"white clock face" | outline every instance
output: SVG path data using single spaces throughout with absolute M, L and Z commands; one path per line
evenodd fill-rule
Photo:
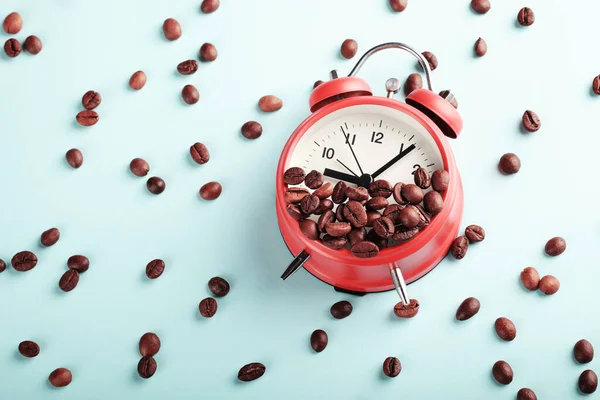
M 295 148 L 288 167 L 294 166 L 303 168 L 307 173 L 313 169 L 322 172 L 330 182 L 335 183 L 340 179 L 359 184 L 359 178 L 363 177 L 363 187 L 365 181 L 383 179 L 389 181 L 392 185 L 398 182 L 410 183 L 414 182 L 413 173 L 421 166 L 431 173 L 436 170 L 445 168 L 437 145 L 429 133 L 420 123 L 401 111 L 389 107 L 374 105 L 358 105 L 341 109 L 330 114 L 315 123 L 302 137 Z

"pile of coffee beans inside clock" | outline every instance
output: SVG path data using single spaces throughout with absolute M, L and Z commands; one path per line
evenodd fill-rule
M 376 180 L 367 188 L 349 185 L 342 181 L 333 184 L 325 181 L 322 173 L 314 170 L 306 174 L 302 168 L 292 167 L 285 171 L 283 178 L 288 187 L 284 195 L 287 211 L 292 218 L 299 222 L 300 229 L 307 238 L 320 241 L 326 246 L 332 249 L 349 248 L 354 255 L 361 258 L 375 257 L 382 249 L 409 241 L 429 225 L 432 217 L 442 211 L 444 203 L 441 193 L 448 189 L 449 175 L 446 170 L 436 170 L 431 176 L 425 168 L 418 168 L 414 174 L 414 183 L 406 183 L 398 182 L 393 185 L 385 180 Z M 334 204 L 338 204 L 334 212 Z

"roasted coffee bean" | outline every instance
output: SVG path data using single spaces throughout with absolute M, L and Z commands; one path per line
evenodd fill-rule
M 242 135 L 243 136 L 248 139 L 253 140 L 259 138 L 262 134 L 262 128 L 261 124 L 255 121 L 248 121 L 241 127 L 241 131 Z
M 500 360 L 493 365 L 492 372 L 494 378 L 498 383 L 503 385 L 507 385 L 511 383 L 513 379 L 513 371 L 511 367 L 506 361 Z
M 328 336 L 326 332 L 320 329 L 317 329 L 311 334 L 310 343 L 313 350 L 318 353 L 322 352 L 326 347 L 328 343 Z
M 346 237 L 342 236 L 343 237 L 335 237 L 328 234 L 325 234 L 322 240 L 324 245 L 329 248 L 334 249 L 340 249 L 346 246 L 347 241 Z
M 152 377 L 155 373 L 157 369 L 157 364 L 155 360 L 152 356 L 145 356 L 140 359 L 137 367 L 139 376 L 145 379 Z
M 320 188 L 323 184 L 323 176 L 321 172 L 314 170 L 313 170 L 307 174 L 304 181 L 307 187 L 314 190 Z
M 144 160 L 140 158 L 134 158 L 130 163 L 130 169 L 131 171 L 135 176 L 142 177 L 147 175 L 150 169 L 149 164 Z
M 439 95 L 447 101 L 456 109 L 458 108 L 458 103 L 457 98 L 453 95 L 451 99 L 449 100 L 448 101 L 448 97 L 451 92 L 450 90 L 443 90 L 439 92 Z
M 82 104 L 84 108 L 88 110 L 92 110 L 99 106 L 102 100 L 102 95 L 101 97 L 100 93 L 90 90 L 83 95 L 82 100 Z
M 3 28 L 6 33 L 11 34 L 15 34 L 19 33 L 22 28 L 23 22 L 20 14 L 16 12 L 12 12 L 4 19 L 3 24 Z
M 367 210 L 378 210 L 385 209 L 389 204 L 388 200 L 384 197 L 374 197 L 367 201 L 366 205 L 365 206 Z
M 418 73 L 413 73 L 408 76 L 408 77 L 405 83 L 404 88 L 405 95 L 407 96 L 415 90 L 420 89 L 423 87 L 423 83 L 422 78 Z
M 547 255 L 552 256 L 557 256 L 563 253 L 566 249 L 566 241 L 561 237 L 554 237 L 547 242 L 545 246 L 545 251 Z
M 379 248 L 377 244 L 369 241 L 363 241 L 356 243 L 351 247 L 351 251 L 356 257 L 363 258 L 371 258 L 377 256 L 379 252 Z
M 582 372 L 578 380 L 578 387 L 581 392 L 585 394 L 590 394 L 595 392 L 597 388 L 598 384 L 598 377 L 594 371 L 588 369 Z
M 70 269 L 75 270 L 80 273 L 86 272 L 89 268 L 90 263 L 88 258 L 82 255 L 72 255 L 67 261 L 67 267 Z
M 506 175 L 514 174 L 518 172 L 521 167 L 521 163 L 519 157 L 513 153 L 505 153 L 501 158 L 498 166 L 500 171 L 501 172 Z
M 19 41 L 13 38 L 11 38 L 6 41 L 4 45 L 4 49 L 7 56 L 11 58 L 17 57 L 21 52 L 22 51 L 22 47 Z
M 201 315 L 206 318 L 210 318 L 214 316 L 216 314 L 217 310 L 218 307 L 217 302 L 214 298 L 210 297 L 203 299 L 199 304 L 199 310 Z
M 148 190 L 153 194 L 157 195 L 163 193 L 166 188 L 166 184 L 164 180 L 162 178 L 158 177 L 152 177 L 147 180 L 147 181 L 146 185 Z
M 593 79 L 592 88 L 593 92 L 597 95 L 600 95 L 600 74 Z
M 147 81 L 147 77 L 144 71 L 136 71 L 131 77 L 129 81 L 129 85 L 131 89 L 136 90 L 141 90 L 145 85 Z
M 535 394 L 532 389 L 527 388 L 523 388 L 518 391 L 517 396 L 517 400 L 537 400 L 537 396 Z
M 475 43 L 474 48 L 475 54 L 478 58 L 484 56 L 487 52 L 487 44 L 485 40 L 484 39 L 480 37 Z
M 555 277 L 551 275 L 547 275 L 542 277 L 539 283 L 539 287 L 540 291 L 547 295 L 552 295 L 556 293 L 560 288 L 560 284 L 559 280 Z
M 71 371 L 65 368 L 57 368 L 50 374 L 48 379 L 51 384 L 55 387 L 64 387 L 68 385 L 72 382 L 72 375 Z
M 319 206 L 315 212 L 313 213 L 316 215 L 320 215 L 327 211 L 332 210 L 333 208 L 333 203 L 331 200 L 327 199 L 322 199 L 319 204 Z
M 427 227 L 430 223 L 431 217 L 425 210 L 421 205 L 416 205 L 415 208 L 418 211 L 420 219 L 418 224 L 417 226 L 419 230 L 421 230 Z
M 302 221 L 306 219 L 306 217 L 301 211 L 299 206 L 294 204 L 287 204 L 286 209 L 286 210 L 291 217 L 297 221 Z
M 79 272 L 72 269 L 68 269 L 62 276 L 59 282 L 59 288 L 65 292 L 69 292 L 74 289 L 77 285 L 79 281 Z
M 316 196 L 320 199 L 326 199 L 332 195 L 333 191 L 333 186 L 330 182 L 326 182 L 312 194 Z
M 421 219 L 419 211 L 413 206 L 408 206 L 400 210 L 396 221 L 403 225 L 402 226 L 409 229 L 417 227 Z
M 357 228 L 353 229 L 348 233 L 347 238 L 351 248 L 353 246 L 357 243 L 366 240 L 367 234 L 366 230 L 363 226 L 363 228 Z
M 211 292 L 217 297 L 221 297 L 225 296 L 229 293 L 230 289 L 230 285 L 229 285 L 228 281 L 223 278 L 217 276 L 210 279 L 208 283 L 208 287 Z
M 37 55 L 41 51 L 43 46 L 41 41 L 38 36 L 33 35 L 29 35 L 26 39 L 23 46 L 27 52 L 33 55 Z
M 187 60 L 178 64 L 177 69 L 180 74 L 185 75 L 190 75 L 195 73 L 198 69 L 198 62 L 194 60 Z
M 83 162 L 83 155 L 80 150 L 73 148 L 75 149 L 72 149 L 68 150 L 65 156 L 67 163 L 73 168 L 75 169 L 80 168 Z
M 407 6 L 408 2 L 408 0 L 389 0 L 390 7 L 391 7 L 393 11 L 397 12 L 401 12 L 405 10 Z
M 317 196 L 313 195 L 308 195 L 303 198 L 300 204 L 301 211 L 306 215 L 309 215 L 316 211 L 319 205 L 320 201 L 320 200 Z
M 296 204 L 300 203 L 302 199 L 310 194 L 306 189 L 300 188 L 290 188 L 284 193 L 284 197 L 285 201 L 292 204 Z
M 246 365 L 241 368 L 238 373 L 238 379 L 245 382 L 252 381 L 257 379 L 263 376 L 266 370 L 266 366 L 261 363 L 255 362 Z
M 406 242 L 410 240 L 415 237 L 418 233 L 419 231 L 417 227 L 413 228 L 407 228 L 403 226 L 399 226 L 397 227 L 396 227 L 394 235 L 393 234 L 392 239 L 398 242 Z
M 92 110 L 84 110 L 86 111 L 82 111 L 77 114 L 76 119 L 79 124 L 83 126 L 91 126 L 96 124 L 99 120 L 99 116 L 97 112 Z
M 263 112 L 274 112 L 280 110 L 282 107 L 283 103 L 281 99 L 273 95 L 267 95 L 260 98 L 258 102 L 258 108 Z
M 353 58 L 356 54 L 358 50 L 358 46 L 357 42 L 353 39 L 346 39 L 342 44 L 340 50 L 341 54 L 344 58 L 349 59 Z
M 583 364 L 588 363 L 592 361 L 594 356 L 594 350 L 592 345 L 588 340 L 582 339 L 576 343 L 574 347 L 573 354 L 575 359 L 578 363 Z
M 291 167 L 284 172 L 284 177 L 283 175 L 284 183 L 285 183 L 289 185 L 298 185 L 302 183 L 304 181 L 305 177 L 305 173 L 303 169 L 298 167 Z
M 347 317 L 351 314 L 353 310 L 353 305 L 348 301 L 344 300 L 335 303 L 331 306 L 330 311 L 331 315 L 336 319 L 343 319 Z
M 424 193 L 422 189 L 418 186 L 414 184 L 406 184 L 402 186 L 401 193 L 402 198 L 409 202 L 409 204 L 418 204 L 422 202 L 424 197 Z
M 520 279 L 522 284 L 525 289 L 532 291 L 537 290 L 539 286 L 540 280 L 540 276 L 538 272 L 535 268 L 531 267 L 527 267 L 520 273 Z
M 161 276 L 164 271 L 165 267 L 165 264 L 163 260 L 159 259 L 154 259 L 147 264 L 146 269 L 146 276 L 150 279 L 155 279 Z
M 305 219 L 307 220 L 300 221 L 299 226 L 301 231 L 308 239 L 313 240 L 318 240 L 319 238 L 319 231 L 317 227 L 317 223 L 314 221 L 309 219 Z
M 395 232 L 394 222 L 390 218 L 386 217 L 383 217 L 376 220 L 373 225 L 373 229 L 379 237 L 384 238 L 388 238 L 392 237 Z
M 342 181 L 340 181 L 334 186 L 332 196 L 332 201 L 337 204 L 340 204 L 346 201 L 347 197 L 345 193 L 346 191 L 347 185 Z
M 379 250 L 382 250 L 388 247 L 389 243 L 389 240 L 384 238 L 379 237 L 374 230 L 370 230 L 367 234 L 366 241 L 370 242 L 375 244 Z
M 198 91 L 195 86 L 189 84 L 183 87 L 181 94 L 182 94 L 183 101 L 189 105 L 191 105 L 196 104 L 199 100 L 200 96 Z
M 5 271 L 6 269 L 6 264 L 4 260 L 0 259 L 0 273 Z
M 454 258 L 459 260 L 463 258 L 466 254 L 469 246 L 469 242 L 466 236 L 459 236 L 453 241 L 450 247 L 450 253 Z
M 395 377 L 399 375 L 402 369 L 401 363 L 399 359 L 396 357 L 387 357 L 384 362 L 383 365 L 383 374 L 389 377 Z
M 459 321 L 464 321 L 469 319 L 479 312 L 480 308 L 480 304 L 479 300 L 473 297 L 469 297 L 462 302 L 458 308 L 456 314 L 456 319 Z
M 449 183 L 449 173 L 444 170 L 436 170 L 432 175 L 432 188 L 436 191 L 441 193 L 448 189 Z
M 57 243 L 60 237 L 60 231 L 56 228 L 52 228 L 45 231 L 41 234 L 41 243 L 42 245 L 47 247 L 52 246 Z
M 147 332 L 140 338 L 139 343 L 139 350 L 140 354 L 144 357 L 149 356 L 153 356 L 159 352 L 161 345 L 160 339 L 156 334 L 151 332 Z
M 37 256 L 33 253 L 29 251 L 22 251 L 12 256 L 11 263 L 13 267 L 16 271 L 23 272 L 28 271 L 32 269 L 36 266 L 38 261 Z
M 519 24 L 523 26 L 528 26 L 532 25 L 535 21 L 535 15 L 533 11 L 529 8 L 527 7 L 523 7 L 519 12 L 517 18 Z
M 326 228 L 327 223 L 335 222 L 335 214 L 333 211 L 329 210 L 323 213 L 319 218 L 317 223 L 317 227 L 319 232 L 324 233 Z
M 483 14 L 487 13 L 490 9 L 491 5 L 489 0 L 471 0 L 471 6 L 474 11 L 479 14 Z
M 382 217 L 382 214 L 379 212 L 371 210 L 370 210 L 366 212 L 367 216 L 367 220 L 366 227 L 373 227 L 374 221 L 377 219 Z
M 346 222 L 330 222 L 326 224 L 325 229 L 328 234 L 333 237 L 340 237 L 344 236 L 350 232 L 352 227 L 350 223 Z
M 444 203 L 441 194 L 435 191 L 431 191 L 426 193 L 423 200 L 424 208 L 430 215 L 435 215 L 442 211 Z
M 357 228 L 364 227 L 367 222 L 367 215 L 365 210 L 363 206 L 359 202 L 351 200 L 347 203 L 343 209 L 344 219 L 352 225 L 352 227 Z
M 425 168 L 420 168 L 415 171 L 414 177 L 414 181 L 416 185 L 423 189 L 428 189 L 431 185 L 431 178 L 428 172 Z
M 33 358 L 40 354 L 40 348 L 38 344 L 32 341 L 24 341 L 19 344 L 18 349 L 19 353 L 23 356 L 29 358 Z
M 402 197 L 402 196 L 401 192 L 404 185 L 402 182 L 397 182 L 393 187 L 392 193 L 393 195 L 394 200 L 400 205 L 407 205 L 408 201 Z
M 535 132 L 539 130 L 541 126 L 541 122 L 540 119 L 536 113 L 532 111 L 528 110 L 523 114 L 522 119 L 522 124 L 525 129 L 529 132 Z
M 206 62 L 211 62 L 216 60 L 218 55 L 217 49 L 216 48 L 213 44 L 209 43 L 204 43 L 201 47 L 199 51 L 199 57 L 201 61 Z
M 163 26 L 163 31 L 164 35 L 167 40 L 172 41 L 176 40 L 180 38 L 182 34 L 182 30 L 179 22 L 172 18 L 169 18 L 164 21 Z
M 203 0 L 201 6 L 201 11 L 206 14 L 214 12 L 219 8 L 220 2 L 219 0 Z
M 208 162 L 210 158 L 210 155 L 207 147 L 203 144 L 199 142 L 195 142 L 190 148 L 190 154 L 193 160 L 198 164 L 204 164 Z
M 406 207 L 401 206 L 397 204 L 390 204 L 389 206 L 384 209 L 383 216 L 386 217 L 390 218 L 394 223 L 400 223 L 399 216 L 400 212 Z
M 416 316 L 419 310 L 419 304 L 418 300 L 414 299 L 410 299 L 409 305 L 405 305 L 401 302 L 399 302 L 395 305 L 394 310 L 395 315 L 400 318 L 412 318 Z
M 370 196 L 374 198 L 374 197 L 378 197 L 389 198 L 392 194 L 392 186 L 388 181 L 384 180 L 376 180 L 369 186 L 368 191 Z
M 505 341 L 511 341 L 515 339 L 517 331 L 515 326 L 513 322 L 509 319 L 504 317 L 499 317 L 495 322 L 495 329 L 497 334 L 499 338 Z
M 359 202 L 368 200 L 369 196 L 369 194 L 366 188 L 362 187 L 357 187 L 347 186 L 345 192 L 346 195 L 349 199 L 354 200 Z
M 436 56 L 431 52 L 430 51 L 426 51 L 422 53 L 422 55 L 427 61 L 432 71 L 436 69 L 438 66 L 438 60 Z
M 481 227 L 477 225 L 469 225 L 465 230 L 465 236 L 469 239 L 470 243 L 479 242 L 483 241 L 485 238 L 485 230 Z
M 201 187 L 199 192 L 202 199 L 209 201 L 215 200 L 221 195 L 222 191 L 222 187 L 220 183 L 212 181 L 214 182 L 209 182 L 205 184 Z

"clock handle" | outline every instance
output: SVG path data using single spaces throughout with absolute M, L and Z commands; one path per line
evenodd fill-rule
M 433 92 L 433 89 L 431 79 L 431 70 L 428 62 L 420 53 L 411 47 L 405 44 L 397 42 L 389 42 L 373 47 L 362 56 L 349 74 L 348 76 L 351 77 L 357 75 L 357 74 L 364 64 L 371 56 L 380 51 L 395 48 L 404 50 L 408 52 L 416 58 L 423 69 L 424 70 L 428 89 Z
M 288 278 L 301 268 L 310 257 L 310 254 L 303 250 L 290 264 L 284 272 L 281 277 L 282 280 L 286 280 Z
M 390 270 L 395 289 L 399 296 L 402 303 L 406 306 L 410 304 L 410 300 L 407 293 L 407 286 L 404 279 L 400 267 L 395 267 Z

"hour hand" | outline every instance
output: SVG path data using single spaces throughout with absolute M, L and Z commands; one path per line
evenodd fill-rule
M 336 179 L 344 181 L 358 185 L 359 181 L 358 177 L 348 174 L 334 170 L 333 170 L 326 168 L 323 173 L 323 175 Z

